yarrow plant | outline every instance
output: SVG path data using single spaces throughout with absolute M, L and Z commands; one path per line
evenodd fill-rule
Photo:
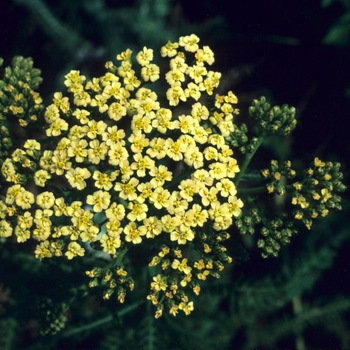
M 75 69 L 64 76 L 67 93 L 55 92 L 50 106 L 43 107 L 39 94 L 35 92 L 41 80 L 30 59 L 14 58 L 12 70 L 9 66 L 0 85 L 1 162 L 0 237 L 23 243 L 32 240 L 36 242 L 33 252 L 37 259 L 80 259 L 101 251 L 109 258 L 86 272 L 90 287 L 102 286 L 104 300 L 114 297 L 123 304 L 127 292 L 139 283 L 130 253 L 137 251 L 147 253 L 150 278 L 147 299 L 154 305 L 156 319 L 166 311 L 175 317 L 180 310 L 188 315 L 195 309 L 191 294 L 200 295 L 202 281 L 211 276 L 218 278 L 225 265 L 233 261 L 225 241 L 231 237 L 227 231 L 236 226 L 242 234 L 260 231 L 263 237 L 257 242 L 264 256 L 275 255 L 296 231 L 294 223 L 301 221 L 310 229 L 313 218 L 327 215 L 331 208 L 340 209 L 340 198 L 335 192 L 344 190 L 338 165 L 316 159 L 303 178 L 290 185 L 284 185 L 283 179 L 293 179 L 297 174 L 288 161 L 282 165 L 273 160 L 269 169 L 262 170 L 260 180 L 269 182 L 262 186 L 252 188 L 247 185 L 247 170 L 249 162 L 260 145 L 270 135 L 288 135 L 296 125 L 294 108 L 286 106 L 271 108 L 264 98 L 254 101 L 249 114 L 258 126 L 258 135 L 251 136 L 246 125 L 236 123 L 238 98 L 231 91 L 224 95 L 215 94 L 222 74 L 209 68 L 214 62 L 214 54 L 208 46 L 199 47 L 199 37 L 193 34 L 179 38 L 178 42 L 168 42 L 160 50 L 161 57 L 169 61 L 167 73 L 154 63 L 154 50 L 145 47 L 135 55 L 128 49 L 116 56 L 118 64 L 107 62 L 105 75 L 88 79 Z M 291 204 L 297 209 L 270 220 L 259 207 L 259 203 L 247 199 L 259 193 L 292 194 Z M 14 135 L 24 129 L 28 135 L 39 135 L 21 141 Z M 166 96 L 157 96 L 157 83 L 166 85 Z M 242 164 L 238 164 L 234 150 L 241 154 Z

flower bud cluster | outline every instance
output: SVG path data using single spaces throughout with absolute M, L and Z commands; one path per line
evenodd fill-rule
M 260 233 L 265 238 L 258 239 L 257 245 L 262 251 L 262 257 L 266 258 L 270 256 L 277 257 L 282 245 L 290 244 L 290 237 L 298 233 L 294 226 L 294 220 L 291 220 L 286 213 L 280 214 L 277 218 L 271 219 L 267 217 L 266 212 L 259 213 L 258 208 L 249 209 L 249 211 L 236 220 L 236 226 L 241 234 L 254 234 L 257 226 L 260 227 Z
M 253 209 L 249 209 L 246 213 L 236 220 L 236 226 L 241 234 L 245 235 L 246 234 L 254 234 L 255 230 L 255 226 L 260 223 L 262 219 L 260 215 L 258 210 L 255 208 Z
M 278 135 L 285 136 L 289 134 L 296 126 L 295 112 L 296 112 L 295 108 L 287 105 L 277 106 L 271 107 L 269 103 L 267 102 L 265 97 L 262 97 L 258 100 L 254 100 L 249 110 L 249 116 L 255 120 L 257 124 L 263 135 Z
M 41 334 L 44 335 L 50 334 L 51 335 L 55 334 L 64 328 L 67 321 L 66 313 L 68 310 L 68 305 L 64 302 L 59 303 L 55 302 L 54 303 L 52 299 L 44 297 L 37 302 L 38 316 L 41 328 Z
M 10 149 L 12 148 L 13 144 L 8 126 L 0 121 L 0 157 L 2 158 L 7 156 Z
M 5 124 L 8 127 L 5 122 L 9 123 L 17 119 L 19 126 L 26 128 L 28 125 L 38 127 L 37 123 L 38 117 L 42 110 L 43 109 L 42 100 L 38 92 L 35 91 L 42 81 L 39 69 L 33 68 L 33 62 L 31 58 L 25 58 L 18 56 L 13 59 L 11 67 L 6 67 L 4 77 L 0 82 L 0 125 L 2 128 Z M 11 142 L 6 139 L 1 141 L 0 146 L 8 150 L 8 144 Z M 11 127 L 17 127 L 17 124 L 12 124 Z
M 112 268 L 104 268 L 96 267 L 89 271 L 86 271 L 86 273 L 91 279 L 89 283 L 89 287 L 93 288 L 101 285 L 104 289 L 103 295 L 103 299 L 108 300 L 115 292 L 119 302 L 124 304 L 126 292 L 128 288 L 131 292 L 134 288 L 135 282 L 128 274 L 128 273 L 121 264 Z
M 283 213 L 276 218 L 271 220 L 264 217 L 263 224 L 264 224 L 260 231 L 261 235 L 265 238 L 258 240 L 257 244 L 260 249 L 262 249 L 262 257 L 266 258 L 270 256 L 277 257 L 282 244 L 283 245 L 290 243 L 290 237 L 297 234 L 297 230 L 294 226 L 294 222 L 290 219 L 286 213 Z
M 1 166 L 1 174 L 9 186 L 0 202 L 0 237 L 14 237 L 19 243 L 32 239 L 38 241 L 34 255 L 40 259 L 64 256 L 69 259 L 85 256 L 88 246 L 100 249 L 115 260 L 123 249 L 151 248 L 158 253 L 165 243 L 172 253 L 162 264 L 170 277 L 157 277 L 170 286 L 181 285 L 199 293 L 198 280 L 204 280 L 207 275 L 218 276 L 225 263 L 231 261 L 222 242 L 228 237 L 225 231 L 240 214 L 243 203 L 237 196 L 236 187 L 232 180 L 240 170 L 226 139 L 234 129 L 233 121 L 237 99 L 233 93 L 216 97 L 215 108 L 212 112 L 198 100 L 204 95 L 212 95 L 219 82 L 221 74 L 207 69 L 214 61 L 214 55 L 208 46 L 198 47 L 199 37 L 193 35 L 181 37 L 177 43 L 168 42 L 161 50 L 161 55 L 169 59 L 169 71 L 163 75 L 169 86 L 166 92 L 166 103 L 160 104 L 156 93 L 149 86 L 160 78 L 160 67 L 153 63 L 153 50 L 145 47 L 136 56 L 136 66 L 129 49 L 117 55 L 118 67 L 111 62 L 106 63 L 107 71 L 104 75 L 88 80 L 75 69 L 66 75 L 64 83 L 69 91 L 68 97 L 56 91 L 52 102 L 44 111 L 46 141 L 28 140 L 20 147 L 14 150 Z M 123 303 L 126 289 L 132 289 L 134 282 L 128 277 L 118 274 L 121 261 L 112 269 L 105 271 L 98 276 L 89 270 L 90 286 L 105 284 L 104 298 L 108 299 L 115 292 L 119 301 Z M 188 315 L 193 306 L 186 295 L 179 292 L 182 301 L 176 305 Z M 158 307 L 172 307 L 176 304 L 154 303 L 156 288 L 151 286 L 151 301 Z M 188 100 L 190 104 L 177 110 L 176 106 Z
M 340 171 L 340 163 L 324 162 L 316 157 L 307 169 L 305 169 L 302 180 L 293 184 L 293 194 L 292 203 L 296 208 L 293 212 L 294 218 L 303 222 L 308 229 L 310 229 L 314 218 L 327 216 L 330 210 L 341 210 L 341 197 L 336 193 L 345 191 L 346 187 L 341 181 L 343 179 L 343 175 Z
M 247 134 L 248 134 L 248 130 L 247 125 L 243 123 L 239 126 L 235 126 L 235 129 L 227 139 L 227 140 L 231 142 L 232 147 L 237 148 L 238 148 L 241 153 L 244 154 L 247 152 L 250 153 L 254 151 L 256 147 L 257 142 L 257 138 L 253 137 L 249 138 Z
M 266 188 L 268 193 L 275 193 L 282 196 L 286 193 L 286 189 L 285 180 L 293 179 L 296 175 L 296 171 L 291 167 L 291 161 L 286 161 L 281 164 L 276 160 L 270 160 L 270 167 L 266 169 L 261 170 L 260 174 L 263 179 L 271 181 L 266 184 Z

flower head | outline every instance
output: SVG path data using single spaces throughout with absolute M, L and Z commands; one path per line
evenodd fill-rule
M 150 266 L 158 265 L 161 272 L 152 277 L 148 299 L 156 306 L 156 317 L 160 317 L 166 308 L 173 316 L 181 309 L 187 316 L 194 308 L 186 293 L 200 294 L 198 281 L 220 272 L 224 263 L 230 261 L 221 242 L 228 238 L 224 232 L 240 214 L 243 203 L 238 197 L 233 178 L 240 171 L 227 139 L 236 130 L 233 124 L 237 99 L 232 92 L 225 95 L 214 95 L 222 74 L 210 70 L 208 66 L 214 62 L 214 55 L 208 46 L 200 47 L 198 36 L 192 34 L 180 37 L 177 42 L 168 42 L 161 48 L 160 55 L 169 61 L 167 65 L 158 65 L 153 49 L 145 47 L 135 55 L 136 65 L 130 48 L 117 55 L 118 65 L 107 61 L 105 74 L 88 80 L 75 69 L 66 74 L 64 83 L 67 88 L 67 96 L 61 92 L 54 93 L 52 103 L 44 110 L 42 119 L 45 124 L 45 146 L 39 141 L 28 139 L 1 164 L 1 174 L 8 184 L 4 198 L 0 200 L 0 237 L 5 238 L 14 235 L 19 243 L 32 238 L 38 242 L 34 254 L 38 258 L 64 257 L 69 260 L 85 256 L 85 249 L 100 249 L 121 266 L 101 268 L 87 274 L 93 278 L 89 286 L 94 286 L 101 282 L 106 287 L 104 298 L 109 299 L 115 291 L 119 301 L 124 302 L 127 288 L 133 290 L 135 283 L 121 264 L 128 249 L 149 256 Z M 319 191 L 321 205 L 333 199 L 325 187 Z M 159 98 L 151 84 L 155 82 L 164 85 L 165 96 Z M 297 196 L 293 203 L 303 208 L 308 202 Z M 21 113 L 18 109 L 12 107 L 12 114 Z M 321 168 L 323 164 L 315 160 L 315 166 Z

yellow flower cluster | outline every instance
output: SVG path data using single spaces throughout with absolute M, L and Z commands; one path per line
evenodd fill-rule
M 221 74 L 207 69 L 214 61 L 213 53 L 208 46 L 198 47 L 199 38 L 193 34 L 182 37 L 175 43 L 168 42 L 161 50 L 161 56 L 170 58 L 170 69 L 164 76 L 169 87 L 166 92 L 166 101 L 161 105 L 155 92 L 148 85 L 160 79 L 160 67 L 153 63 L 153 50 L 145 47 L 136 56 L 136 64 L 132 59 L 132 53 L 129 49 L 117 55 L 118 67 L 111 62 L 106 63 L 107 72 L 103 76 L 89 80 L 74 69 L 66 75 L 64 83 L 68 89 L 69 97 L 56 91 L 52 103 L 45 110 L 44 117 L 47 124 L 45 131 L 48 141 L 27 140 L 21 148 L 16 149 L 1 167 L 2 175 L 9 185 L 0 204 L 0 237 L 15 236 L 19 243 L 32 238 L 39 242 L 34 254 L 39 259 L 65 255 L 69 259 L 86 254 L 88 243 L 98 243 L 102 251 L 116 258 L 122 249 L 143 243 L 152 246 L 155 253 L 150 264 L 154 266 L 161 262 L 161 269 L 171 271 L 167 276 L 158 274 L 153 279 L 148 297 L 157 308 L 156 317 L 161 315 L 165 303 L 158 302 L 163 294 L 167 297 L 170 313 L 175 315 L 179 309 L 188 315 L 194 307 L 180 287 L 190 286 L 197 295 L 200 289 L 198 280 L 204 280 L 208 274 L 218 277 L 224 262 L 231 262 L 221 242 L 229 237 L 225 231 L 240 214 L 243 203 L 236 195 L 236 187 L 232 180 L 240 169 L 225 139 L 234 129 L 233 118 L 238 111 L 234 106 L 237 102 L 236 96 L 231 92 L 224 96 L 213 96 L 213 91 L 219 84 Z M 213 108 L 209 109 L 199 101 L 204 94 L 212 98 Z M 190 249 L 196 250 L 199 258 L 192 261 L 185 257 Z M 191 101 L 189 109 L 175 109 L 179 102 Z M 186 57 L 186 50 L 193 60 Z
M 312 222 L 319 216 L 324 217 L 328 215 L 330 210 L 336 209 L 341 210 L 340 202 L 342 197 L 335 193 L 344 191 L 345 187 L 342 183 L 343 175 L 339 172 L 340 167 L 340 163 L 324 162 L 317 157 L 316 157 L 310 167 L 306 169 L 304 181 L 293 183 L 294 191 L 294 196 L 292 199 L 292 204 L 298 208 L 293 211 L 294 218 L 303 222 L 308 229 L 311 229 Z

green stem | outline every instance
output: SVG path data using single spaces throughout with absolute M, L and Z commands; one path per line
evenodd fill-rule
M 128 247 L 125 247 L 118 255 L 116 260 L 114 264 L 112 265 L 114 266 L 118 266 L 120 265 L 123 258 L 126 253 L 129 249 Z
M 248 196 L 257 194 L 262 193 L 266 193 L 267 191 L 267 190 L 266 186 L 258 186 L 260 187 L 248 188 L 239 189 L 239 194 L 242 195 L 248 195 Z
M 253 195 L 261 193 L 267 193 L 267 189 L 266 186 L 258 186 L 260 187 L 246 188 L 241 188 L 239 189 L 239 193 L 242 195 Z M 286 185 L 285 187 L 286 193 L 288 192 L 292 192 L 293 189 L 294 191 L 294 187 L 291 185 Z
M 91 323 L 65 331 L 62 335 L 62 338 L 64 338 L 72 336 L 78 333 L 80 333 L 102 325 L 112 321 L 114 318 L 113 314 L 108 316 Z M 123 309 L 117 313 L 118 317 L 121 317 L 129 313 L 140 306 L 144 301 L 138 301 L 127 307 Z
M 237 188 L 238 186 L 238 185 L 246 171 L 249 164 L 254 155 L 258 149 L 265 139 L 267 137 L 264 135 L 260 135 L 258 138 L 258 140 L 255 147 L 253 151 L 249 153 L 246 153 L 246 155 L 239 173 L 238 174 L 235 180 L 235 184 Z
M 262 180 L 262 178 L 260 174 L 254 173 L 255 174 L 251 173 L 247 173 L 249 174 L 244 174 L 241 179 L 242 182 L 242 180 L 245 181 L 245 180 L 252 181 L 257 181 L 261 182 Z

